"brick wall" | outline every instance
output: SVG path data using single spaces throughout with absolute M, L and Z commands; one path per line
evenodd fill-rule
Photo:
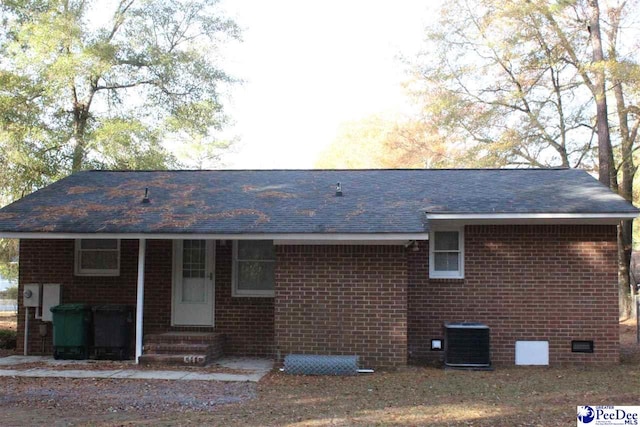
M 62 303 L 110 304 L 126 304 L 136 306 L 137 265 L 138 245 L 137 240 L 121 240 L 121 271 L 118 277 L 97 277 L 75 276 L 73 267 L 74 253 L 74 240 L 37 240 L 23 239 L 20 243 L 20 289 L 18 321 L 18 335 L 22 336 L 24 329 L 24 311 L 21 298 L 23 285 L 29 283 L 58 283 L 62 285 Z M 216 304 L 215 311 L 216 331 L 227 334 L 226 350 L 227 354 L 261 355 L 273 355 L 273 298 L 231 298 L 231 242 L 224 245 L 217 241 L 216 268 Z M 167 240 L 148 240 L 145 269 L 145 294 L 144 323 L 145 333 L 157 333 L 172 330 L 184 330 L 207 331 L 213 328 L 171 328 L 171 300 L 172 242 Z M 30 309 L 29 348 L 30 354 L 52 354 L 52 329 L 50 323 L 42 323 L 34 319 L 34 309 Z M 47 325 L 48 332 L 43 343 L 39 334 L 39 324 Z M 18 351 L 23 352 L 23 341 L 18 339 Z
M 232 297 L 231 283 L 232 259 L 232 241 L 216 241 L 215 290 L 215 328 L 197 327 L 170 327 L 171 319 L 171 292 L 172 288 L 171 277 L 172 241 L 157 241 L 154 250 L 149 245 L 148 241 L 147 258 L 150 261 L 154 259 L 163 260 L 155 263 L 154 268 L 145 267 L 147 281 L 152 280 L 154 284 L 151 289 L 145 288 L 145 304 L 149 304 L 149 310 L 145 307 L 145 313 L 149 314 L 149 319 L 145 319 L 145 333 L 164 332 L 168 330 L 191 331 L 199 331 L 204 332 L 214 330 L 226 334 L 225 353 L 231 355 L 260 356 L 272 356 L 274 351 L 274 309 L 273 298 L 260 298 Z
M 277 246 L 275 317 L 275 330 L 277 349 L 281 357 L 291 353 L 313 354 L 360 355 L 363 366 L 372 367 L 392 367 L 406 364 L 407 266 L 404 248 L 395 246 Z
M 466 226 L 465 231 L 465 280 L 429 280 L 428 275 L 428 243 L 419 241 L 418 251 L 391 246 L 277 246 L 275 307 L 273 298 L 231 298 L 231 241 L 216 243 L 216 330 L 228 335 L 226 353 L 262 356 L 296 353 L 321 354 L 357 354 L 363 356 L 363 365 L 375 367 L 403 365 L 406 361 L 419 362 L 442 358 L 442 352 L 430 352 L 430 339 L 443 337 L 442 325 L 446 322 L 475 321 L 486 323 L 491 327 L 492 360 L 496 363 L 514 364 L 515 340 L 548 340 L 550 345 L 550 363 L 613 363 L 619 360 L 616 226 L 563 225 L 559 226 Z M 122 240 L 121 273 L 120 277 L 78 277 L 73 275 L 73 240 L 22 240 L 20 248 L 20 286 L 26 283 L 62 283 L 64 303 L 83 302 L 91 304 L 120 303 L 135 305 L 137 266 L 137 240 Z M 171 242 L 151 240 L 147 244 L 145 303 L 145 333 L 162 332 L 174 329 L 207 330 L 212 328 L 171 328 Z M 36 354 L 42 352 L 38 323 L 31 315 L 29 352 Z M 570 343 L 574 340 L 595 340 L 594 354 L 570 353 Z M 18 332 L 21 337 L 24 327 L 24 309 L 19 300 Z M 51 353 L 51 325 L 44 341 L 44 353 Z M 19 338 L 17 350 L 22 351 L 22 342 Z
M 22 285 L 32 283 L 57 283 L 62 285 L 62 293 L 61 302 L 66 303 L 109 304 L 124 304 L 135 305 L 135 298 L 137 273 L 137 241 L 129 240 L 121 240 L 121 272 L 119 277 L 98 277 L 74 276 L 74 240 L 40 240 L 23 239 L 20 241 L 19 286 L 18 337 L 18 351 L 23 352 L 24 310 L 22 303 Z M 38 321 L 34 317 L 34 308 L 30 308 L 29 337 L 29 354 L 52 354 L 52 323 Z M 47 326 L 47 336 L 42 340 L 39 334 L 39 328 L 42 323 Z M 124 256 L 132 252 L 136 254 L 135 258 Z
M 483 322 L 491 327 L 492 360 L 496 363 L 515 364 L 515 340 L 549 340 L 550 364 L 581 363 L 615 363 L 619 361 L 616 226 L 563 225 L 559 226 L 515 226 L 466 226 L 465 231 L 465 280 L 428 280 L 428 242 L 420 242 L 419 252 L 408 251 L 409 279 L 408 349 L 410 361 L 427 361 L 442 357 L 442 352 L 430 352 L 430 339 L 443 337 L 442 325 L 446 322 L 471 321 Z M 571 340 L 594 340 L 595 352 L 591 354 L 571 353 Z
M 227 337 L 225 350 L 227 354 L 251 356 L 274 356 L 274 298 L 260 298 L 232 297 L 231 277 L 232 273 L 232 242 L 227 240 L 223 246 L 218 242 L 216 253 L 216 330 L 225 333 Z

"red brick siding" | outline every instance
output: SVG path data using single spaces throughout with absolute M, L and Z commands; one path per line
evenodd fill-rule
M 215 330 L 226 334 L 227 340 L 225 350 L 227 354 L 253 356 L 274 356 L 274 298 L 260 298 L 232 297 L 231 277 L 232 273 L 232 243 L 229 239 L 223 246 L 218 242 L 216 249 L 216 318 Z
M 423 361 L 441 357 L 442 353 L 430 352 L 430 339 L 443 337 L 442 325 L 446 322 L 469 321 L 483 322 L 491 327 L 492 360 L 497 363 L 515 364 L 515 340 L 548 340 L 550 348 L 550 364 L 579 363 L 615 363 L 619 361 L 616 226 L 561 225 L 553 226 L 523 226 L 465 226 L 465 280 L 428 280 L 428 242 L 420 242 L 420 251 L 408 253 L 409 275 L 409 301 L 408 328 L 409 358 L 413 361 Z M 593 354 L 570 353 L 571 340 L 594 340 L 595 350 Z
M 62 285 L 62 303 L 112 304 L 126 304 L 135 305 L 135 300 L 137 269 L 137 257 L 132 259 L 124 255 L 134 251 L 137 255 L 137 242 L 130 240 L 121 240 L 121 261 L 120 276 L 114 277 L 98 277 L 74 276 L 74 240 L 41 240 L 21 239 L 20 243 L 19 288 L 18 336 L 23 337 L 24 325 L 24 309 L 22 305 L 22 285 L 32 283 L 57 283 Z M 52 354 L 52 330 L 51 323 L 41 322 L 34 318 L 34 308 L 30 308 L 29 349 L 30 354 Z M 39 335 L 39 324 L 47 325 L 47 335 L 43 342 Z M 23 352 L 23 340 L 18 339 L 18 351 Z
M 116 277 L 97 277 L 75 276 L 73 268 L 74 252 L 74 240 L 24 240 L 20 241 L 20 296 L 23 285 L 29 283 L 62 283 L 62 303 L 110 304 L 136 305 L 137 260 L 138 246 L 137 240 L 121 240 L 121 266 L 120 275 Z M 227 335 L 227 354 L 264 355 L 273 355 L 273 298 L 231 298 L 231 243 L 222 246 L 218 241 L 216 259 L 216 285 L 215 330 Z M 167 240 L 148 240 L 145 269 L 145 289 L 144 330 L 145 334 L 163 332 L 171 330 L 190 330 L 205 331 L 213 328 L 171 328 L 172 242 Z M 48 334 L 44 342 L 44 352 L 38 332 L 41 322 L 34 319 L 31 308 L 29 351 L 33 354 L 51 354 L 51 325 L 48 323 Z M 24 329 L 24 308 L 19 300 L 18 332 L 21 337 Z M 18 351 L 23 352 L 22 340 L 18 340 Z
M 373 367 L 392 367 L 406 364 L 407 292 L 407 266 L 404 248 L 393 246 L 277 246 L 275 317 L 276 340 L 278 353 L 282 357 L 290 353 L 314 354 L 359 355 L 364 366 Z
M 443 322 L 476 321 L 489 324 L 492 335 L 492 358 L 495 363 L 514 363 L 515 340 L 548 340 L 550 344 L 550 364 L 618 362 L 616 236 L 615 226 L 558 225 L 554 226 L 466 226 L 465 231 L 465 280 L 428 280 L 428 242 L 419 242 L 419 251 L 389 246 L 277 246 L 275 307 L 273 298 L 231 298 L 231 241 L 216 244 L 216 330 L 229 336 L 225 351 L 231 354 L 266 355 L 296 353 L 362 355 L 364 365 L 376 367 L 403 365 L 406 360 L 419 361 L 438 359 L 443 353 L 430 352 L 430 339 L 443 337 Z M 22 240 L 20 251 L 20 283 L 62 283 L 63 302 L 110 303 L 135 304 L 137 265 L 137 241 L 122 240 L 121 276 L 117 277 L 78 277 L 73 275 L 73 240 Z M 154 240 L 147 243 L 145 302 L 145 333 L 161 332 L 173 329 L 210 330 L 206 328 L 170 328 L 172 242 Z M 573 339 L 595 340 L 595 354 L 570 353 L 570 344 Z M 30 351 L 35 354 L 42 350 L 37 321 L 32 318 L 30 332 Z M 21 336 L 24 326 L 24 311 L 20 303 L 18 329 Z M 51 327 L 44 343 L 44 353 L 51 353 Z

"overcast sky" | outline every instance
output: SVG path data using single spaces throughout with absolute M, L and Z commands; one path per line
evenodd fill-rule
M 240 137 L 241 142 L 226 160 L 226 166 L 234 168 L 311 168 L 317 154 L 333 140 L 340 123 L 365 117 L 370 114 L 407 110 L 400 83 L 405 79 L 403 64 L 397 59 L 400 54 L 411 56 L 420 48 L 425 24 L 433 15 L 434 2 L 411 0 L 380 1 L 348 0 L 300 1 L 290 0 L 223 0 L 222 6 L 243 29 L 244 42 L 231 45 L 225 51 L 227 70 L 246 82 L 241 86 L 233 88 L 231 101 L 226 105 L 236 124 L 229 132 Z

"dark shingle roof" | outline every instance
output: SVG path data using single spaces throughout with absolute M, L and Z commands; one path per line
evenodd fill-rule
M 461 169 L 457 170 L 270 170 L 212 171 L 90 171 L 74 174 L 34 193 L 0 210 L 0 232 L 147 233 L 419 233 L 428 230 L 424 213 L 637 213 L 635 208 L 583 171 L 566 169 L 540 169 L 482 170 Z M 342 182 L 344 197 L 335 197 L 335 184 Z M 150 203 L 142 204 L 145 186 L 149 188 Z

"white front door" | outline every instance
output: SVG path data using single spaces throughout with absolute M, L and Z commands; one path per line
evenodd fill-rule
M 215 274 L 214 270 L 215 262 L 215 240 L 175 240 L 173 248 L 173 281 L 172 324 L 184 326 L 214 326 L 214 314 Z

